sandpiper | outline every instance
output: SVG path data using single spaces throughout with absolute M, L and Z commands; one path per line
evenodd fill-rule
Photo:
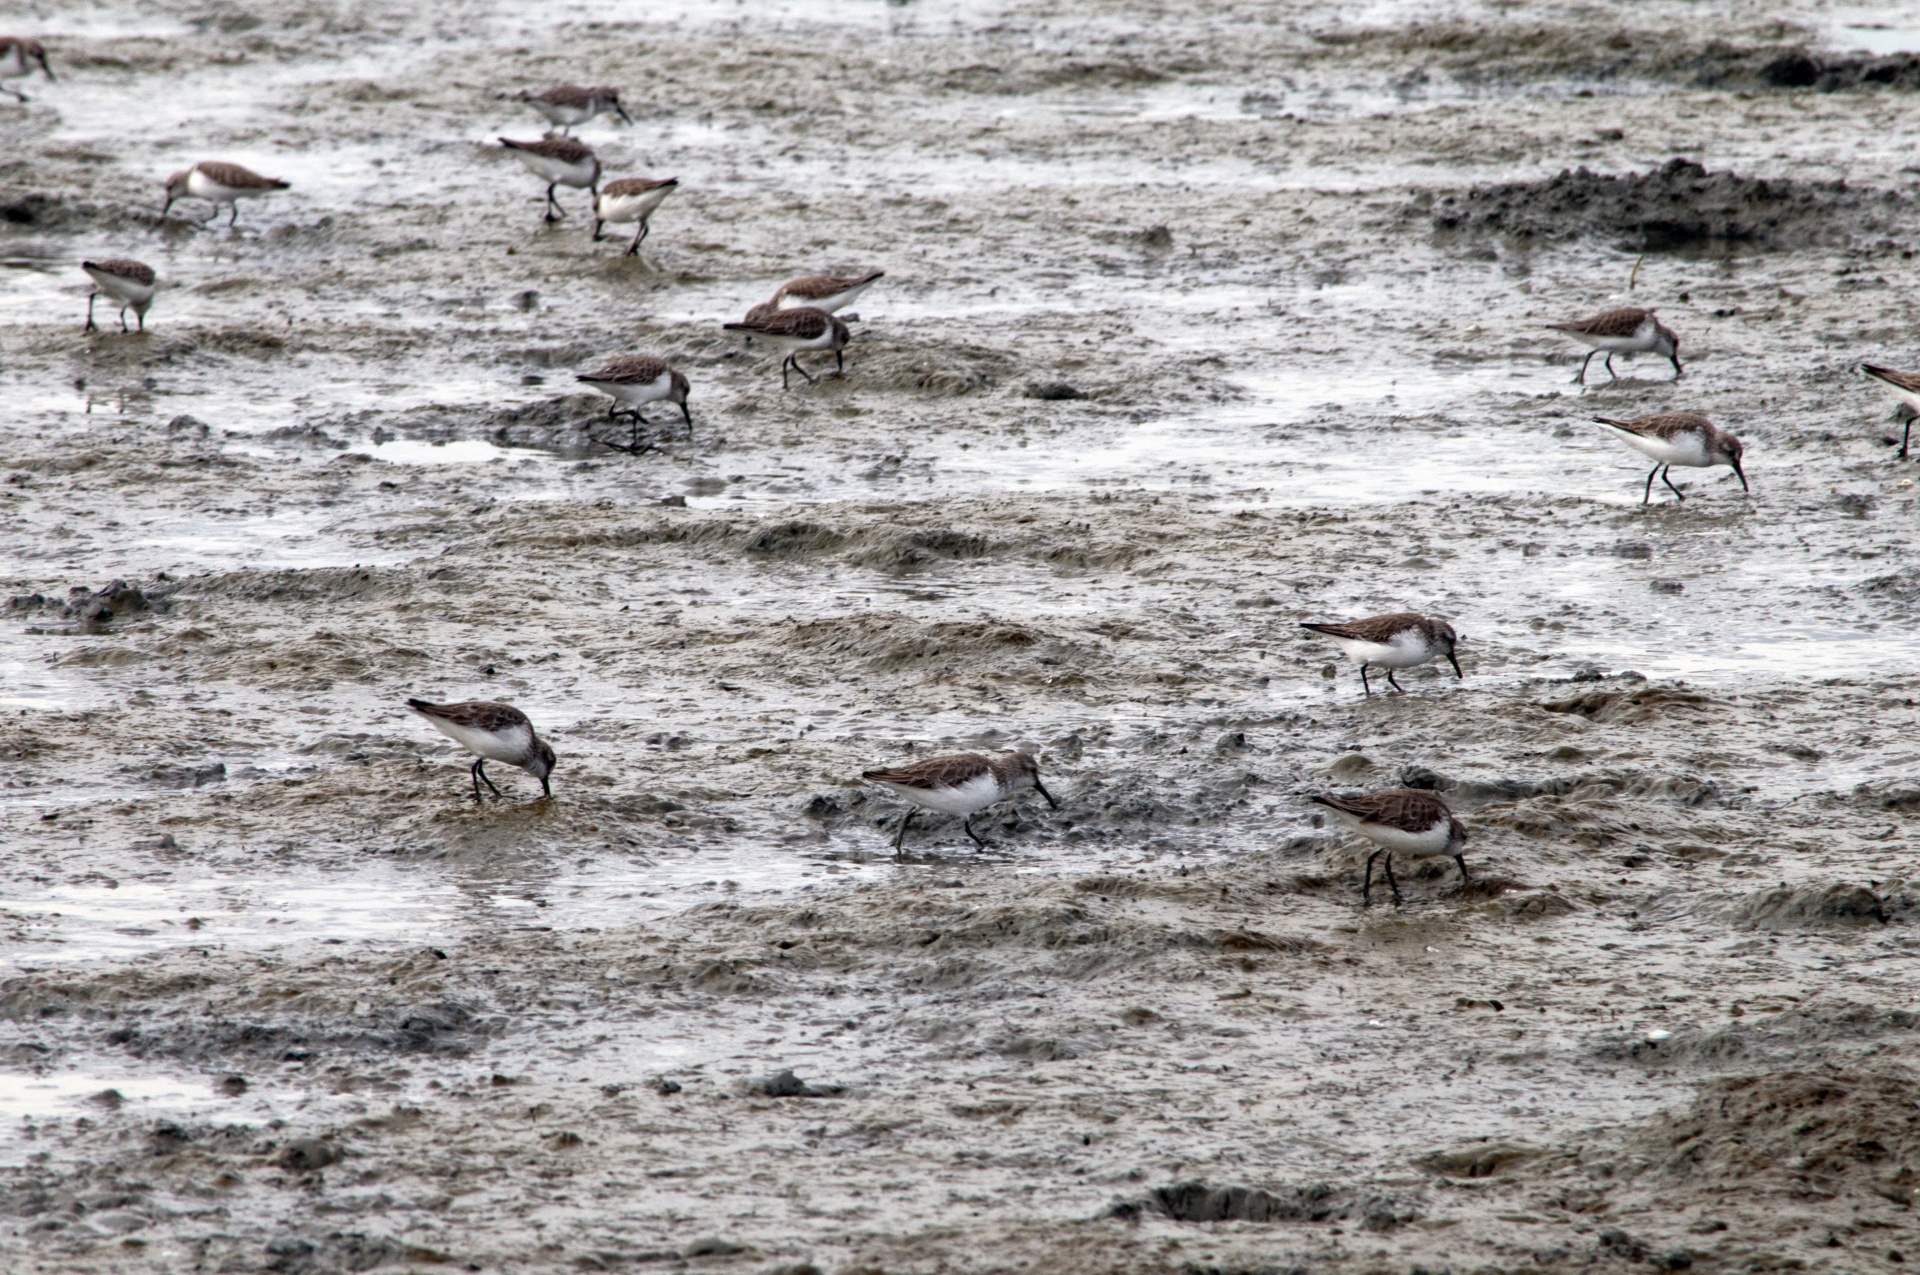
M 800 371 L 811 385 L 818 379 L 799 364 L 798 354 L 805 351 L 830 350 L 835 354 L 837 371 L 844 375 L 843 351 L 851 337 L 847 324 L 836 316 L 815 307 L 804 306 L 755 314 L 745 320 L 723 325 L 728 330 L 740 331 L 766 339 L 777 348 L 788 351 L 782 362 L 783 391 L 788 387 L 788 366 Z
M 1316 795 L 1308 799 L 1331 810 L 1341 822 L 1379 847 L 1368 856 L 1363 884 L 1363 906 L 1370 904 L 1371 873 L 1375 859 L 1386 855 L 1386 876 L 1396 904 L 1402 901 L 1392 871 L 1392 855 L 1397 852 L 1415 858 L 1450 854 L 1459 866 L 1464 884 L 1470 880 L 1462 853 L 1469 834 L 1467 826 L 1453 815 L 1443 798 L 1429 790 L 1400 788 L 1352 797 Z
M 101 261 L 82 261 L 82 268 L 94 281 L 96 288 L 90 293 L 85 331 L 97 330 L 93 314 L 95 299 L 103 291 L 121 303 L 119 315 L 122 332 L 126 332 L 125 313 L 130 306 L 136 313 L 140 331 L 144 331 L 144 316 L 150 306 L 155 293 L 155 272 L 142 262 L 130 259 L 110 259 Z
M 593 440 L 611 447 L 636 453 L 647 449 L 640 444 L 639 428 L 647 423 L 639 410 L 645 404 L 664 400 L 680 405 L 691 440 L 693 431 L 687 401 L 690 386 L 686 376 L 670 367 L 666 360 L 649 354 L 614 359 L 596 371 L 577 375 L 577 380 L 612 398 L 608 414 L 611 419 L 623 414 L 630 417 L 633 429 L 632 442 L 624 447 L 598 438 Z M 620 404 L 627 405 L 623 413 Z
M 1864 363 L 1860 367 L 1864 374 L 1881 382 L 1894 392 L 1895 396 L 1916 414 L 1920 414 L 1920 373 L 1899 372 L 1882 366 Z M 1910 415 L 1906 422 L 1898 458 L 1907 459 L 1913 419 Z
M 601 166 L 591 149 L 571 137 L 547 137 L 534 141 L 520 141 L 502 137 L 500 142 L 537 176 L 548 182 L 546 197 L 548 208 L 544 219 L 550 222 L 564 215 L 554 197 L 555 187 L 562 184 L 575 188 L 588 188 L 596 195 Z
M 502 794 L 483 770 L 485 760 L 493 760 L 523 768 L 542 782 L 544 796 L 551 797 L 550 776 L 557 760 L 554 750 L 537 736 L 527 715 L 509 705 L 485 701 L 436 704 L 410 697 L 406 705 L 478 758 L 471 768 L 475 800 L 481 800 L 480 784 L 484 781 L 497 797 Z
M 1744 448 L 1740 439 L 1713 425 L 1706 416 L 1696 413 L 1680 412 L 1651 415 L 1627 420 L 1595 417 L 1595 421 L 1623 442 L 1657 461 L 1647 479 L 1643 505 L 1650 502 L 1651 483 L 1656 475 L 1683 501 L 1686 496 L 1672 483 L 1668 471 L 1671 465 L 1705 468 L 1724 464 L 1731 467 L 1742 484 L 1743 492 L 1750 491 L 1741 464 Z
M 1677 354 L 1678 338 L 1674 332 L 1659 322 L 1652 310 L 1628 307 L 1607 310 L 1585 319 L 1545 325 L 1550 329 L 1565 332 L 1591 347 L 1575 379 L 1577 383 L 1584 385 L 1587 369 L 1593 356 L 1605 352 L 1605 365 L 1613 379 L 1619 379 L 1610 362 L 1614 354 L 1652 351 L 1670 359 L 1677 381 L 1682 373 L 1682 366 Z
M 27 77 L 37 65 L 50 82 L 56 79 L 48 64 L 44 47 L 38 40 L 16 36 L 0 36 L 0 80 Z M 5 84 L 0 84 L 0 88 L 15 97 L 20 104 L 26 104 L 29 100 L 25 95 Z
M 1449 623 L 1412 612 L 1398 612 L 1342 623 L 1302 623 L 1302 627 L 1332 637 L 1346 657 L 1359 661 L 1364 693 L 1371 694 L 1366 672 L 1370 665 L 1387 669 L 1387 679 L 1396 691 L 1402 691 L 1393 675 L 1393 670 L 1426 664 L 1444 656 L 1453 667 L 1457 678 L 1464 678 L 1454 652 L 1458 638 Z
M 963 816 L 963 830 L 980 847 L 986 845 L 970 827 L 971 815 L 1008 799 L 1029 788 L 1038 791 L 1054 809 L 1058 804 L 1041 782 L 1036 759 L 1027 753 L 1007 751 L 992 755 L 968 753 L 934 757 L 899 767 L 864 771 L 861 778 L 885 788 L 911 803 L 903 818 L 895 842 L 896 857 L 902 853 L 904 837 L 917 808 Z
M 773 299 L 775 305 L 783 304 L 790 299 L 801 305 L 814 307 L 833 314 L 853 303 L 865 289 L 884 276 L 885 271 L 874 271 L 862 276 L 813 275 L 792 280 L 780 286 Z
M 238 200 L 245 198 L 257 198 L 275 191 L 287 189 L 290 184 L 283 180 L 265 177 L 237 164 L 218 161 L 201 161 L 189 169 L 173 174 L 166 181 L 167 199 L 163 209 L 163 217 L 177 199 L 192 197 L 208 201 L 214 205 L 214 217 L 220 204 L 230 204 L 230 228 L 237 221 Z
M 620 104 L 618 90 L 603 86 L 586 87 L 574 85 L 561 85 L 536 94 L 524 89 L 518 96 L 549 121 L 565 130 L 609 111 L 615 112 L 630 125 L 633 121 Z
M 596 219 L 593 234 L 594 242 L 601 240 L 601 227 L 607 223 L 622 224 L 637 223 L 635 236 L 624 255 L 637 255 L 641 244 L 649 232 L 650 217 L 663 201 L 677 189 L 678 179 L 674 177 L 665 179 L 623 178 L 609 183 L 598 192 L 595 203 Z

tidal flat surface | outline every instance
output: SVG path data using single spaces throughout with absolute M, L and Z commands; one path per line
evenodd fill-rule
M 933 1271 L 1880 1270 L 1920 1260 L 1914 819 L 1920 807 L 1915 461 L 1895 458 L 1903 426 L 1860 360 L 1913 369 L 1920 12 L 1726 6 L 933 3 L 438 4 L 430 12 L 159 2 L 17 11 L 60 76 L 0 113 L 0 1109 L 0 1265 L 24 1271 Z M 578 127 L 611 176 L 679 176 L 639 257 L 591 238 L 586 194 L 562 189 L 563 221 L 495 140 L 542 131 L 514 93 L 562 82 L 617 85 L 629 113 Z M 1310 793 L 1437 786 L 1471 827 L 1470 868 L 1402 866 L 1405 905 L 1359 906 L 1364 847 L 1319 821 Z M 975 822 L 922 818 L 895 859 L 896 807 L 857 776 L 934 751 L 1027 748 L 1062 808 L 1026 799 Z M 794 275 L 871 269 L 841 377 L 780 389 L 777 356 L 720 329 Z M 507 801 L 474 803 L 463 755 L 401 707 L 413 696 L 516 703 L 561 754 L 550 804 L 526 775 L 496 766 Z M 1373 698 L 1306 622 L 1402 609 L 1451 618 L 1466 676 L 1418 669 Z M 627 353 L 662 353 L 691 378 L 693 424 L 630 456 L 575 373 Z M 1747 495 L 1726 469 L 1676 472 L 1680 502 L 1590 419 L 1701 410 L 1746 441 Z M 1543 326 L 1615 305 L 1653 306 L 1681 336 L 1685 376 L 1646 356 L 1573 382 L 1582 350 Z M 163 280 L 144 333 L 82 332 L 89 258 L 144 259 Z M 215 157 L 292 182 L 227 224 L 190 199 L 159 215 L 167 173 Z M 1646 195 L 1559 173 L 1661 174 Z

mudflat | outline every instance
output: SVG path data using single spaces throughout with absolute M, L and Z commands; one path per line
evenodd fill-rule
M 384 15 L 332 4 L 162 4 L 35 18 L 58 78 L 0 106 L 0 470 L 0 1264 L 17 1271 L 936 1271 L 1881 1270 L 1919 1260 L 1920 1081 L 1915 495 L 1894 402 L 1857 363 L 1913 369 L 1915 33 L 1667 4 L 1559 9 L 1019 3 L 511 7 L 489 0 Z M 497 144 L 546 127 L 515 95 L 561 83 L 618 86 L 625 110 L 575 127 L 613 177 L 679 178 L 638 255 L 592 239 L 588 194 L 546 189 Z M 1367 845 L 1324 823 L 1311 793 L 1434 788 L 1470 827 L 1467 887 L 1449 858 L 1397 862 L 1404 904 L 1359 899 Z M 894 858 L 900 805 L 858 775 L 952 750 L 1031 751 L 1059 810 L 1031 794 L 961 824 L 923 813 Z M 850 308 L 844 377 L 818 353 L 782 392 L 778 350 L 721 329 L 796 275 L 887 273 Z M 560 754 L 553 790 L 496 763 L 503 800 L 474 801 L 464 753 L 405 710 L 406 697 L 514 703 Z M 1452 622 L 1466 678 L 1432 665 L 1369 697 L 1328 641 L 1299 625 L 1411 608 Z M 1726 468 L 1673 471 L 1683 502 L 1590 419 L 1697 410 L 1744 440 L 1748 495 Z M 1572 379 L 1585 349 L 1544 325 L 1631 304 L 1678 331 L 1685 376 L 1648 354 Z M 638 435 L 573 375 L 625 354 L 660 354 L 690 379 L 692 426 L 658 403 Z M 82 333 L 89 258 L 142 259 L 162 281 L 143 333 Z M 167 174 L 219 158 L 291 184 L 226 216 L 188 197 L 161 216 Z

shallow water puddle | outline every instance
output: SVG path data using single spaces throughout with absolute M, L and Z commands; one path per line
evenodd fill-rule
M 14 925 L 17 937 L 0 952 L 0 962 L 16 970 L 79 961 L 122 960 L 171 948 L 258 948 L 294 942 L 444 943 L 473 928 L 507 926 L 577 930 L 624 926 L 718 900 L 744 901 L 824 883 L 846 884 L 887 874 L 892 864 L 765 852 L 756 846 L 679 856 L 667 852 L 643 863 L 609 855 L 560 871 L 546 865 L 369 866 L 348 876 L 313 872 L 183 876 L 177 880 L 97 882 L 17 889 L 0 895 L 0 913 Z
M 0 1144 L 18 1140 L 20 1122 L 40 1120 L 91 1109 L 96 1113 L 125 1106 L 143 1113 L 185 1110 L 214 1100 L 212 1084 L 199 1079 L 174 1075 L 140 1076 L 78 1071 L 62 1071 L 37 1074 L 0 1071 Z

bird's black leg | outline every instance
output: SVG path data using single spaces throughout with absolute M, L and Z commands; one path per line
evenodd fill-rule
M 795 351 L 790 357 L 794 369 L 799 372 L 805 377 L 809 384 L 817 384 L 817 378 L 808 372 L 798 361 L 798 351 Z
M 1612 353 L 1608 351 L 1605 362 L 1605 368 L 1609 371 L 1611 380 L 1619 380 L 1618 375 L 1612 367 L 1611 363 Z
M 1908 456 L 1908 448 L 1914 418 L 1910 417 L 1906 423 L 1900 452 L 1897 458 L 1905 460 Z
M 783 361 L 781 365 L 783 384 L 783 392 L 789 388 L 789 382 L 788 367 L 792 364 L 794 356 L 790 353 Z
M 1671 482 L 1670 475 L 1670 466 L 1662 466 L 1662 480 L 1681 500 L 1685 499 L 1684 493 Z
M 554 196 L 554 191 L 557 183 L 550 183 L 546 192 L 546 202 L 548 206 L 544 220 L 550 222 L 560 219 L 564 214 L 560 209 Z
M 30 99 L 23 94 L 7 85 L 0 84 L 0 91 L 4 91 L 15 97 L 18 103 L 23 105 L 27 103 Z
M 1375 850 L 1367 858 L 1363 880 L 1363 906 L 1370 906 L 1370 888 L 1371 878 L 1374 862 L 1380 855 L 1387 852 L 1381 850 Z
M 498 798 L 501 793 L 497 787 L 493 787 L 493 780 L 486 778 L 486 758 L 482 757 L 474 763 L 474 775 L 481 782 L 474 785 L 474 797 L 480 796 L 480 783 L 484 783 L 493 788 L 493 795 Z
M 895 850 L 896 858 L 901 857 L 904 840 L 908 827 L 915 812 L 913 808 L 909 806 L 902 820 L 896 837 Z
M 597 242 L 601 241 L 603 237 L 601 231 L 605 223 L 602 219 L 596 217 L 592 237 L 592 241 Z
M 690 412 L 684 401 L 679 404 L 682 408 L 683 418 L 687 426 L 689 442 L 693 440 L 694 435 Z
M 83 331 L 88 332 L 97 330 L 97 325 L 94 318 L 94 305 L 98 294 L 97 290 L 89 294 L 89 301 L 86 324 Z
M 1462 873 L 1463 881 L 1463 890 L 1471 881 L 1462 855 L 1455 855 L 1454 857 Z
M 975 843 L 979 847 L 983 849 L 986 848 L 986 843 L 971 829 L 970 822 L 970 815 L 963 819 L 963 829 L 966 833 Z
M 125 314 L 127 309 L 127 305 L 123 304 L 119 311 L 118 315 L 121 331 L 125 334 L 128 330 L 125 321 Z
M 1392 852 L 1387 850 L 1384 864 L 1385 872 L 1396 906 L 1401 904 L 1402 897 L 1397 887 L 1397 883 L 1392 872 Z
M 1404 694 L 1404 690 L 1398 686 L 1398 684 L 1394 677 L 1392 668 L 1387 670 L 1387 678 L 1390 684 L 1396 692 Z
M 237 199 L 230 206 L 230 213 L 229 228 L 234 228 L 237 222 Z
M 643 219 L 637 228 L 635 236 L 624 255 L 639 255 L 640 246 L 646 236 L 647 228 L 647 222 Z
M 136 311 L 137 322 L 138 326 L 138 331 L 144 332 L 144 311 Z
M 1360 667 L 1360 672 L 1363 682 L 1363 690 L 1366 696 L 1370 697 L 1371 691 L 1367 676 L 1368 664 L 1364 661 Z
M 836 362 L 836 374 L 843 378 L 844 376 L 844 361 L 842 349 L 836 348 L 835 352 Z
M 1643 506 L 1650 503 L 1650 494 L 1651 484 L 1655 476 L 1659 473 L 1661 466 L 1656 464 L 1650 472 L 1647 478 L 1645 492 L 1643 495 Z
M 1587 370 L 1592 358 L 1599 352 L 1597 348 L 1590 351 L 1582 363 L 1579 371 L 1574 379 L 1578 384 L 1585 385 Z

